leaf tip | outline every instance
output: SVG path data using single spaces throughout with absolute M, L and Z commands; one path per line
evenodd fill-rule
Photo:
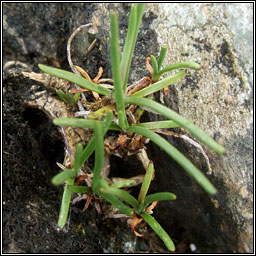
M 39 69 L 42 70 L 43 70 L 44 65 L 42 64 L 38 64 Z
M 58 186 L 59 185 L 55 178 L 53 178 L 52 177 L 51 182 L 54 186 Z

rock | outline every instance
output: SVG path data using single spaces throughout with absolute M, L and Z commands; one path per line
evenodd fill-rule
M 188 60 L 192 60 L 202 64 L 199 71 L 188 72 L 188 76 L 179 83 L 172 86 L 176 96 L 168 94 L 164 100 L 172 108 L 173 97 L 177 97 L 174 107 L 178 108 L 179 113 L 191 120 L 226 147 L 226 153 L 222 156 L 218 156 L 204 147 L 210 159 L 213 171 L 212 175 L 207 177 L 218 187 L 218 194 L 214 197 L 206 199 L 207 195 L 198 193 L 189 180 L 189 188 L 186 183 L 188 177 L 182 182 L 183 171 L 179 174 L 170 168 L 170 162 L 163 156 L 159 161 L 160 173 L 157 180 L 161 187 L 174 192 L 180 191 L 178 195 L 179 200 L 172 204 L 167 216 L 172 216 L 179 223 L 184 222 L 183 228 L 188 231 L 190 225 L 197 240 L 196 245 L 203 239 L 208 241 L 209 248 L 208 252 L 229 252 L 252 253 L 253 249 L 253 121 L 252 90 L 253 86 L 252 73 L 253 75 L 252 57 L 253 47 L 252 4 L 175 4 L 152 4 L 147 8 L 159 16 L 154 20 L 150 28 L 156 31 L 159 44 L 168 44 L 168 52 L 165 64 Z M 198 155 L 198 151 L 189 147 L 186 151 L 188 155 L 198 166 L 202 165 L 203 157 Z M 173 223 L 170 217 L 170 227 L 178 225 Z M 164 212 L 159 210 L 161 216 Z M 180 144 L 179 140 L 174 142 Z M 180 148 L 184 150 L 183 144 Z M 198 220 L 195 216 L 199 214 Z M 153 153 L 158 155 L 158 151 Z

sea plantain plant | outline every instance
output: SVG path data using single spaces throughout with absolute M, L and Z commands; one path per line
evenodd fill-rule
M 128 30 L 122 56 L 120 54 L 118 16 L 112 11 L 110 15 L 110 47 L 112 76 L 114 84 L 114 89 L 107 88 L 98 83 L 71 72 L 39 64 L 39 68 L 44 72 L 56 77 L 67 80 L 85 89 L 99 94 L 108 99 L 108 104 L 101 106 L 96 110 L 90 112 L 86 118 L 56 118 L 53 123 L 61 127 L 76 127 L 93 129 L 94 134 L 85 148 L 78 142 L 70 169 L 64 170 L 55 176 L 52 180 L 53 185 L 65 184 L 58 223 L 59 228 L 63 228 L 66 222 L 72 193 L 98 194 L 127 216 L 133 216 L 132 228 L 136 235 L 140 235 L 135 230 L 135 225 L 141 221 L 140 217 L 145 220 L 163 241 L 170 252 L 175 250 L 175 245 L 169 236 L 151 215 L 151 210 L 155 205 L 157 201 L 177 199 L 175 195 L 169 192 L 161 192 L 150 195 L 147 194 L 150 183 L 154 175 L 154 165 L 150 160 L 144 165 L 146 170 L 139 195 L 137 200 L 123 188 L 136 184 L 135 179 L 130 179 L 109 183 L 109 179 L 102 178 L 102 174 L 104 159 L 104 137 L 110 129 L 120 132 L 119 139 L 133 138 L 138 135 L 148 138 L 156 144 L 183 167 L 186 172 L 209 194 L 214 194 L 218 191 L 202 172 L 189 160 L 166 140 L 155 132 L 156 129 L 181 127 L 185 128 L 198 140 L 219 154 L 224 153 L 224 147 L 220 145 L 192 122 L 169 108 L 153 100 L 150 95 L 167 87 L 185 76 L 186 72 L 182 70 L 161 80 L 162 75 L 169 71 L 182 68 L 199 69 L 200 65 L 191 61 L 176 63 L 161 69 L 167 50 L 166 46 L 162 47 L 158 58 L 152 55 L 146 59 L 146 64 L 151 76 L 143 78 L 140 82 L 132 86 L 127 86 L 132 58 L 144 10 L 146 4 L 134 4 L 131 8 Z M 94 167 L 92 181 L 88 186 L 79 186 L 74 183 L 81 169 L 95 150 Z M 145 109 L 159 114 L 168 119 L 164 121 L 140 123 L 140 118 Z M 66 103 L 74 106 L 80 95 L 74 97 L 58 93 Z M 143 139 L 139 148 L 142 150 L 144 145 Z M 136 154 L 141 151 L 137 149 Z

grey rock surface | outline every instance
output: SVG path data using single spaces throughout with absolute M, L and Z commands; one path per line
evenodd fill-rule
M 179 113 L 195 121 L 195 123 L 206 131 L 218 141 L 226 147 L 226 153 L 221 157 L 214 155 L 206 149 L 213 168 L 212 177 L 223 184 L 219 188 L 219 193 L 213 201 L 220 212 L 224 211 L 221 228 L 230 234 L 236 230 L 238 242 L 237 252 L 253 252 L 253 3 L 235 3 L 197 4 L 193 3 L 175 4 L 169 4 L 149 5 L 150 9 L 159 16 L 154 20 L 151 28 L 156 31 L 159 44 L 167 44 L 169 49 L 166 64 L 190 59 L 201 64 L 201 69 L 193 73 L 179 84 L 175 85 L 178 100 L 178 107 Z M 237 227 L 229 226 L 231 219 Z
M 220 157 L 208 149 L 204 148 L 210 160 L 212 171 L 207 177 L 215 184 L 219 192 L 216 196 L 210 197 L 195 184 L 180 167 L 155 146 L 150 144 L 148 150 L 156 166 L 156 177 L 151 189 L 153 192 L 168 191 L 177 193 L 177 201 L 169 203 L 159 203 L 154 212 L 156 217 L 177 244 L 196 244 L 197 252 L 210 253 L 228 253 L 233 252 L 248 253 L 253 251 L 253 109 L 253 62 L 252 58 L 253 48 L 253 27 L 252 23 L 253 5 L 249 3 L 234 4 L 204 3 L 164 3 L 160 4 L 155 3 L 147 5 L 143 19 L 135 51 L 130 79 L 130 83 L 148 75 L 145 65 L 145 58 L 151 54 L 158 56 L 162 44 L 168 45 L 167 57 L 163 65 L 188 60 L 196 61 L 202 65 L 199 71 L 187 71 L 188 75 L 178 83 L 170 86 L 168 95 L 163 97 L 165 104 L 191 120 L 226 147 L 226 153 Z M 130 4 L 107 4 L 72 3 L 67 4 L 25 3 L 15 3 L 16 7 L 12 4 L 4 4 L 3 15 L 3 44 L 4 48 L 3 63 L 12 60 L 25 61 L 34 71 L 38 71 L 37 63 L 45 63 L 51 65 L 57 61 L 62 68 L 69 69 L 66 58 L 66 42 L 73 30 L 80 25 L 93 22 L 88 35 L 77 37 L 72 44 L 73 62 L 85 68 L 93 78 L 101 65 L 104 69 L 104 78 L 111 75 L 109 60 L 109 12 L 114 9 L 119 16 L 121 39 L 121 47 L 127 28 Z M 194 147 L 169 136 L 168 140 L 172 143 L 198 166 L 202 171 L 207 172 L 205 160 Z M 88 57 L 84 55 L 84 50 L 94 38 L 98 38 L 95 48 Z M 158 116 L 151 114 L 147 118 L 151 120 L 159 120 Z

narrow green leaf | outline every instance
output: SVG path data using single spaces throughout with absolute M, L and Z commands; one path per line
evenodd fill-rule
M 53 121 L 56 125 L 63 126 L 70 126 L 86 128 L 94 128 L 95 126 L 95 120 L 91 120 L 75 118 L 57 118 L 59 119 L 54 119 Z M 85 148 L 81 153 L 79 166 L 81 167 L 88 159 L 95 149 L 95 137 L 93 137 L 89 142 Z M 110 128 L 114 130 L 119 130 L 119 127 L 115 124 L 111 124 L 112 118 L 113 118 L 113 114 L 112 112 L 108 112 L 104 121 L 97 121 L 103 124 L 104 130 L 104 136 L 107 131 Z
M 90 188 L 85 186 L 81 186 L 69 185 L 68 188 L 70 192 L 75 193 L 86 193 L 86 194 L 91 192 L 91 189 Z
M 148 122 L 136 124 L 136 126 L 143 127 L 149 129 L 156 129 L 173 128 L 182 127 L 181 125 L 171 120 L 168 120 L 164 121 L 160 121 Z M 194 122 L 192 121 L 191 121 L 192 123 Z
M 113 12 L 111 12 L 110 19 L 110 27 L 111 31 L 110 42 L 111 63 L 112 65 L 112 74 L 114 82 L 115 94 L 116 105 L 118 114 L 118 121 L 119 125 L 122 129 L 126 130 L 129 126 L 126 115 L 123 97 L 122 79 L 121 74 L 120 57 L 119 36 L 118 19 L 117 15 Z
M 137 8 L 137 15 L 136 30 L 136 36 L 134 40 L 136 41 L 133 43 L 136 43 L 137 37 L 139 31 L 139 27 L 140 27 L 144 11 L 146 4 L 144 3 L 138 3 L 136 4 Z
M 129 216 L 132 216 L 133 212 L 131 208 L 126 205 L 122 202 L 115 196 L 111 194 L 103 192 L 101 191 L 103 190 L 109 187 L 109 186 L 106 180 L 104 179 L 100 179 L 100 178 L 95 182 L 93 187 L 93 191 L 102 197 L 109 202 L 115 207 L 119 209 L 120 211 L 121 212 Z
M 71 178 L 77 177 L 75 176 L 77 175 L 74 169 L 68 169 L 59 173 L 55 176 L 53 177 L 51 181 L 53 185 L 57 186 L 62 184 L 66 182 L 65 181 Z
M 136 92 L 131 95 L 131 97 L 137 96 L 138 97 L 143 97 L 158 91 L 171 84 L 177 81 L 181 78 L 185 76 L 187 74 L 183 71 L 179 71 L 179 72 L 173 75 L 163 79 L 147 87 Z
M 109 105 L 107 105 L 101 108 L 96 111 L 89 114 L 88 113 L 88 118 L 91 119 L 96 119 L 104 115 L 108 112 L 110 111 L 112 112 L 115 108 L 115 106 L 111 104 Z
M 88 143 L 87 145 L 82 152 L 80 158 L 80 166 L 83 166 L 84 164 L 89 158 L 94 151 L 95 149 L 95 137 L 93 137 Z
M 125 94 L 130 68 L 130 67 L 134 51 L 141 23 L 144 11 L 146 4 L 142 3 L 134 4 L 131 8 L 131 12 L 129 22 L 127 35 L 126 39 L 122 58 L 121 62 L 122 78 L 123 91 Z
M 106 96 L 111 96 L 111 90 L 108 89 L 95 83 L 91 82 L 83 77 L 68 71 L 63 70 L 46 66 L 47 65 L 39 64 L 39 68 L 44 72 L 52 76 L 53 76 L 69 81 L 78 85 L 89 90 L 93 91 Z
M 153 78 L 157 75 L 158 71 L 158 64 L 156 59 L 155 56 L 151 55 L 150 54 L 151 63 L 152 61 L 153 71 Z
M 95 185 L 99 180 L 100 180 L 102 168 L 103 168 L 104 160 L 104 137 L 102 124 L 98 121 L 96 121 L 95 130 L 94 128 L 95 136 L 95 155 L 94 168 L 92 184 L 93 190 Z
M 119 199 L 112 195 L 106 193 L 100 192 L 99 195 L 103 197 L 103 198 L 109 202 L 115 207 L 119 209 L 121 213 L 125 214 L 129 216 L 132 216 L 133 214 L 133 210 L 129 207 L 120 201 Z
M 137 108 L 136 113 L 135 111 L 134 116 L 137 123 L 140 119 L 145 110 L 141 108 Z
M 71 197 L 72 193 L 69 189 L 69 185 L 73 185 L 74 183 L 74 178 L 67 180 L 67 184 L 65 184 L 64 192 L 63 194 L 60 211 L 57 225 L 58 227 L 63 228 L 65 226 L 67 219 L 67 218 L 69 211 Z
M 173 64 L 159 71 L 156 77 L 154 78 L 157 80 L 159 79 L 161 75 L 167 72 L 175 69 L 184 68 L 188 68 L 196 70 L 200 68 L 200 65 L 195 62 L 191 61 L 185 61 L 187 62 L 182 62 Z
M 128 80 L 129 72 L 132 58 L 135 44 L 134 45 L 134 40 L 136 43 L 136 34 L 137 12 L 137 7 L 136 5 L 132 5 L 130 15 L 128 29 L 126 38 L 122 57 L 121 62 L 122 82 L 123 91 L 125 94 L 126 89 L 126 85 Z
M 139 208 L 139 212 L 143 212 L 147 206 L 155 201 L 161 201 L 170 200 L 174 200 L 176 199 L 176 195 L 172 193 L 168 192 L 159 192 L 146 196 L 146 197 L 143 204 L 141 204 Z
M 179 151 L 167 141 L 164 138 L 150 130 L 140 127 L 136 126 L 133 126 L 129 127 L 128 132 L 134 132 L 142 135 L 148 138 L 161 148 L 170 156 L 177 162 L 186 170 L 188 174 L 192 176 L 192 177 L 204 190 L 210 194 L 215 194 L 217 191 L 215 187 L 213 185 L 199 169 Z
M 145 204 L 148 205 L 153 202 L 156 201 L 170 200 L 174 200 L 176 199 L 176 195 L 172 193 L 168 192 L 157 192 L 159 193 L 155 193 L 147 196 L 144 201 Z
M 109 127 L 111 124 L 113 118 L 113 114 L 112 111 L 108 111 L 110 112 L 107 112 L 106 116 L 103 122 L 102 121 L 103 127 L 103 134 L 105 135 L 107 132 L 109 128 Z
M 174 111 L 152 100 L 144 98 L 136 97 L 126 97 L 125 99 L 125 103 L 128 104 L 136 104 L 141 105 L 147 107 L 160 114 L 167 118 L 172 120 L 179 124 L 183 127 L 189 130 L 191 134 L 199 140 L 204 144 L 208 146 L 213 150 L 219 154 L 220 154 L 224 153 L 225 149 L 224 147 L 219 144 L 215 141 L 200 128 L 192 123 L 184 117 L 180 115 Z
M 56 90 L 56 94 L 59 96 L 61 100 L 68 104 L 70 103 L 68 101 L 66 95 L 63 91 L 59 90 Z
M 56 90 L 57 95 L 64 101 L 66 102 L 66 95 L 63 91 L 59 90 Z
M 139 204 L 143 203 L 149 188 L 154 172 L 154 166 L 152 162 L 151 162 L 146 170 L 146 174 L 145 174 L 141 188 L 138 199 Z
M 167 249 L 171 251 L 175 251 L 175 246 L 172 240 L 169 236 L 160 225 L 152 216 L 145 212 L 143 213 L 141 213 L 141 215 L 143 218 L 156 233 L 159 237 L 164 243 L 166 245 Z
M 85 162 L 89 159 L 90 155 L 92 154 L 95 149 L 95 135 L 89 142 L 81 154 L 80 161 L 80 166 L 83 166 Z M 112 112 L 108 112 L 103 122 L 102 121 L 103 129 L 103 137 L 106 134 L 112 121 L 113 115 L 113 113 Z
M 118 181 L 111 184 L 110 187 L 117 188 L 128 187 L 136 185 L 138 183 L 134 180 L 120 180 L 122 181 Z
M 58 96 L 59 96 L 61 100 L 65 102 L 67 104 L 73 107 L 75 103 L 72 95 L 68 93 L 66 94 L 62 91 L 61 90 L 57 90 L 56 92 Z
M 74 127 L 89 128 L 94 128 L 95 124 L 95 120 L 84 119 L 78 118 L 56 118 L 58 119 L 54 119 L 53 122 L 55 125 L 62 126 Z
M 79 143 L 76 145 L 76 149 L 74 159 L 74 169 L 77 175 L 78 175 L 78 173 L 81 167 L 80 162 L 81 155 L 83 150 L 83 146 Z
M 115 188 L 110 186 L 106 188 L 102 188 L 99 190 L 103 193 L 109 194 L 115 196 L 131 205 L 133 208 L 138 209 L 139 205 L 138 201 L 131 195 L 127 192 L 124 190 L 117 188 Z
M 76 103 L 80 96 L 80 93 L 76 93 L 73 97 L 74 103 Z
M 101 179 L 98 179 L 97 183 L 95 183 L 93 187 L 93 191 L 98 194 L 100 193 L 102 188 L 105 189 L 103 188 L 107 188 L 109 187 L 108 183 L 105 179 L 99 178 Z
M 158 65 L 158 71 L 162 69 L 161 68 L 163 62 L 166 55 L 167 49 L 167 45 L 165 45 L 161 47 L 161 49 L 159 57 L 157 61 Z
M 121 131 L 122 131 L 121 127 L 119 126 L 115 123 L 111 123 L 109 127 L 110 130 Z

